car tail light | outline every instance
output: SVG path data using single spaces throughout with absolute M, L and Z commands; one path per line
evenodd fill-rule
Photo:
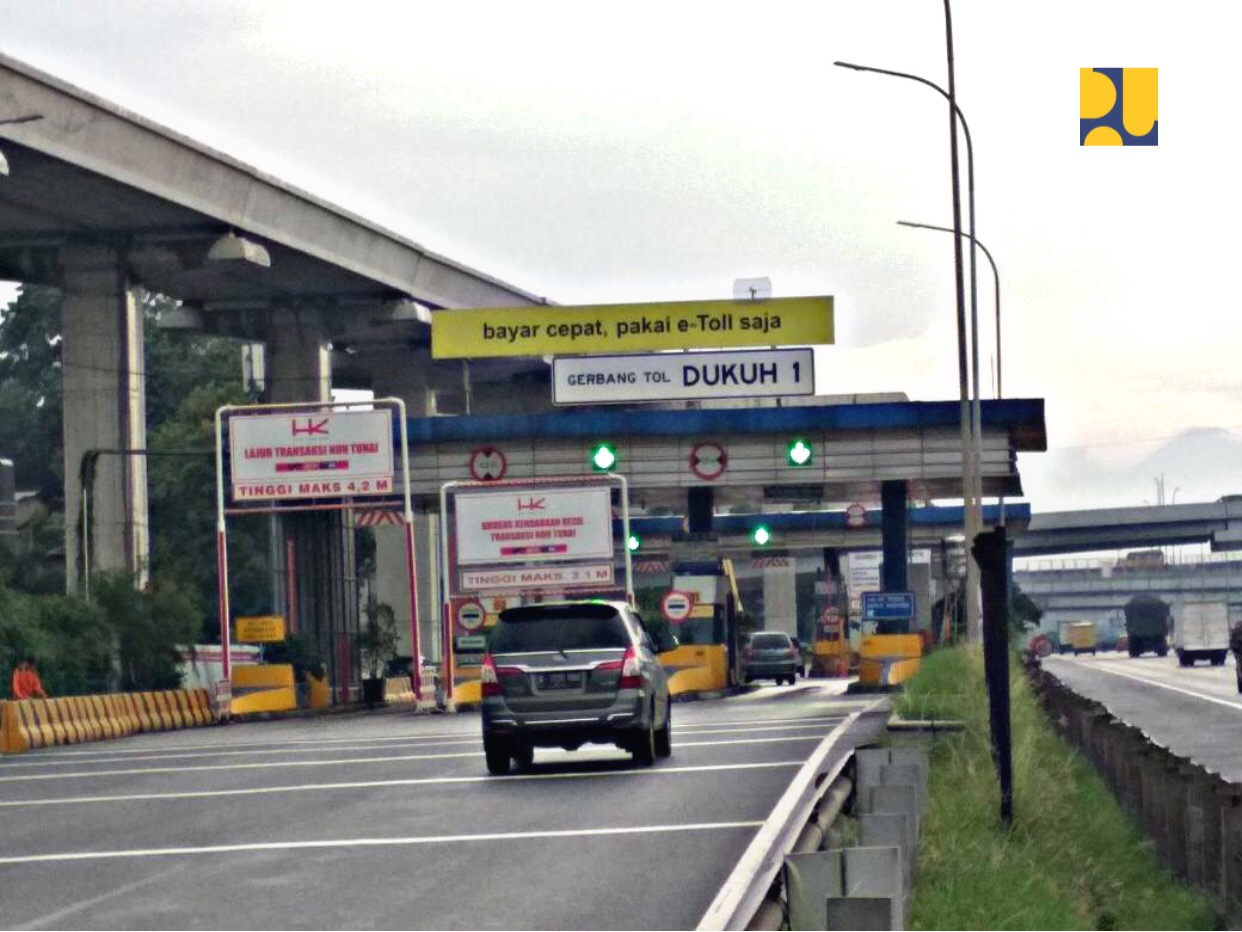
M 520 675 L 522 671 L 515 667 L 497 667 L 491 655 L 486 653 L 481 669 L 481 692 L 483 697 L 498 696 L 503 695 L 503 688 L 500 682 L 500 676 Z
M 481 693 L 483 697 L 499 696 L 503 694 L 494 660 L 491 655 L 487 654 L 484 658 L 481 669 Z
M 635 648 L 631 645 L 626 651 L 621 660 L 603 662 L 596 667 L 596 671 L 620 670 L 618 689 L 636 689 L 642 687 L 641 663 Z

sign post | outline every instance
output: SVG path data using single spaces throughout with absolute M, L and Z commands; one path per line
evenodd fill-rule
M 218 595 L 218 611 L 223 653 L 222 679 L 226 688 L 221 700 L 227 708 L 231 700 L 227 685 L 231 678 L 231 616 L 229 602 L 226 515 L 355 508 L 360 498 L 369 507 L 391 506 L 396 495 L 393 441 L 393 419 L 399 423 L 410 625 L 414 695 L 420 695 L 418 612 L 408 440 L 404 401 L 395 398 L 375 399 L 362 411 L 353 403 L 314 402 L 220 407 L 215 413 Z M 225 467 L 225 429 L 228 433 L 228 471 Z

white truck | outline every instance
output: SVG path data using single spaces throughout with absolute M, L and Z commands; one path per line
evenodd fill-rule
M 1213 666 L 1223 665 L 1228 654 L 1230 642 L 1230 631 L 1228 605 L 1224 600 L 1183 602 L 1174 615 L 1173 646 L 1181 666 L 1190 666 L 1200 659 L 1209 659 Z

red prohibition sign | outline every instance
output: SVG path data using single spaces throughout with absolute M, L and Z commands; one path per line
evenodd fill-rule
M 725 471 L 727 467 L 727 455 L 723 445 L 714 441 L 708 441 L 694 444 L 689 457 L 689 463 L 691 470 L 696 477 L 705 480 L 713 480 L 719 478 Z
M 475 481 L 496 481 L 503 478 L 507 470 L 507 460 L 501 449 L 489 445 L 477 448 L 471 453 L 469 461 L 469 473 Z

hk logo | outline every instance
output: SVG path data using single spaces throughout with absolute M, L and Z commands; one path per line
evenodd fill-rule
M 1080 146 L 1158 146 L 1158 85 L 1156 68 L 1082 68 L 1080 72 Z

